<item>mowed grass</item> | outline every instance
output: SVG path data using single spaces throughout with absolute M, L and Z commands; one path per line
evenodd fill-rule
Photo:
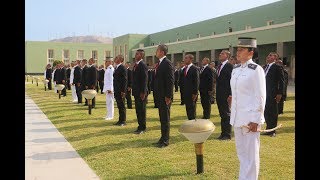
M 162 149 L 153 146 L 152 143 L 157 142 L 160 136 L 160 124 L 159 120 L 158 109 L 153 108 L 154 104 L 152 94 L 149 94 L 147 108 L 147 133 L 140 135 L 132 134 L 137 127 L 137 122 L 135 109 L 127 109 L 127 126 L 121 127 L 112 125 L 118 120 L 118 110 L 115 104 L 115 119 L 110 121 L 105 121 L 104 117 L 106 113 L 105 95 L 98 93 L 96 99 L 96 109 L 93 109 L 91 115 L 88 114 L 88 108 L 85 106 L 80 106 L 71 102 L 71 91 L 67 91 L 67 96 L 58 100 L 58 95 L 52 91 L 44 91 L 44 87 L 41 81 L 37 87 L 35 83 L 25 85 L 26 94 L 31 97 L 57 128 L 101 179 L 238 179 L 239 164 L 236 152 L 234 138 L 230 141 L 222 141 L 216 140 L 221 131 L 220 122 L 217 105 L 213 103 L 210 120 L 215 124 L 216 128 L 214 132 L 204 144 L 204 173 L 196 176 L 196 157 L 194 149 L 194 145 L 178 132 L 179 127 L 187 119 L 185 107 L 180 105 L 180 93 L 175 93 L 171 113 L 170 145 Z M 283 123 L 283 127 L 277 131 L 277 136 L 273 138 L 266 136 L 261 136 L 261 145 L 260 156 L 261 158 L 259 179 L 294 179 L 295 175 L 295 98 L 294 94 L 289 94 L 285 103 L 284 114 L 279 116 L 279 123 Z M 202 118 L 202 107 L 198 99 L 197 110 L 197 118 Z

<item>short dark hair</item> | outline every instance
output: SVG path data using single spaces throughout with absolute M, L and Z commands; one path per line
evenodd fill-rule
M 142 49 L 138 49 L 137 52 L 140 52 L 142 54 L 142 58 L 144 58 L 145 54 L 145 51 Z
M 166 55 L 168 51 L 168 47 L 164 44 L 160 44 L 159 46 L 158 44 L 158 49 L 161 49 L 159 50 L 164 52 L 164 55 Z
M 124 59 L 123 55 L 117 55 L 116 58 L 120 58 L 119 59 L 122 63 L 124 60 Z

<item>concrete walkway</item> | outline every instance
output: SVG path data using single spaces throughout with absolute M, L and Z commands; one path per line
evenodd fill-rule
M 31 98 L 25 95 L 25 180 L 30 180 L 96 180 L 100 179 L 79 155 L 75 150 L 60 133 L 46 116 L 38 107 Z

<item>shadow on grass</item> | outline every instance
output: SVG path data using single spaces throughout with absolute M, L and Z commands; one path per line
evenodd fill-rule
M 288 96 L 286 99 L 286 101 L 288 101 L 295 100 L 295 96 Z
M 183 173 L 177 173 L 171 172 L 173 173 L 169 173 L 162 175 L 139 175 L 127 176 L 119 179 L 121 180 L 128 179 L 141 180 L 139 179 L 146 180 L 150 179 L 157 180 L 162 179 L 166 179 L 170 178 L 169 179 L 175 176 L 182 176 L 187 174 Z
M 295 127 L 293 126 L 285 126 L 285 125 L 278 130 L 276 130 L 277 135 L 278 134 L 287 133 L 295 133 Z
M 86 157 L 92 155 L 96 155 L 103 152 L 115 151 L 120 150 L 132 148 L 147 148 L 145 147 L 157 148 L 159 148 L 152 144 L 156 142 L 160 139 L 156 138 L 148 139 L 142 139 L 138 138 L 140 139 L 136 139 L 129 141 L 123 141 L 116 143 L 114 143 L 104 144 L 92 147 L 84 148 L 77 150 L 77 151 L 81 156 L 82 157 Z M 179 134 L 175 136 L 170 136 L 170 145 L 167 147 L 171 147 L 171 145 L 182 142 L 187 141 L 188 141 L 183 135 Z M 69 139 L 66 140 L 70 141 Z
M 295 117 L 291 117 L 290 115 L 290 117 L 286 116 L 279 116 L 278 119 L 278 121 L 294 121 L 295 119 Z
M 284 114 L 289 113 L 295 113 L 295 111 L 293 110 L 291 111 L 284 111 L 283 115 Z

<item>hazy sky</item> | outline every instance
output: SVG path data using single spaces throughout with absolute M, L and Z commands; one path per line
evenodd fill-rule
M 33 41 L 43 41 L 70 36 L 91 35 L 99 35 L 111 37 L 115 37 L 130 33 L 149 34 L 169 29 L 228 14 L 275 2 L 280 0 L 186 0 L 101 0 L 25 0 L 25 39 Z

